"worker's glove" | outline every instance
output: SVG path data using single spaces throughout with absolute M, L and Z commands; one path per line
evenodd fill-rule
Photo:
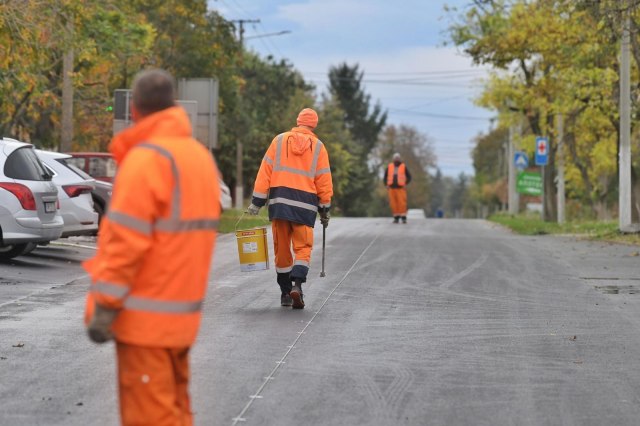
M 328 225 L 330 218 L 329 209 L 327 208 L 320 208 L 319 211 L 321 224 L 326 228 Z
M 247 213 L 248 213 L 252 215 L 258 215 L 260 208 L 260 207 L 253 205 L 255 204 L 251 204 L 248 206 Z
M 109 309 L 96 303 L 95 306 L 95 312 L 88 326 L 88 334 L 91 340 L 97 343 L 104 343 L 113 339 L 113 334 L 111 330 L 111 326 L 119 311 L 113 309 Z

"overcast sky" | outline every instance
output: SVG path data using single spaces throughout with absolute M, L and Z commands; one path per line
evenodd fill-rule
M 455 47 L 443 45 L 448 40 L 446 30 L 452 18 L 444 9 L 445 4 L 464 8 L 468 0 L 208 0 L 210 8 L 217 10 L 227 19 L 261 20 L 257 24 L 245 23 L 245 46 L 263 56 L 272 55 L 277 59 L 285 58 L 311 82 L 315 84 L 319 93 L 327 92 L 327 74 L 330 66 L 346 62 L 351 65 L 358 64 L 365 73 L 365 90 L 389 112 L 388 124 L 405 124 L 415 127 L 433 141 L 440 168 L 445 175 L 455 176 L 460 173 L 473 174 L 470 152 L 473 146 L 472 139 L 480 132 L 485 132 L 489 129 L 492 113 L 474 106 L 472 100 L 480 91 L 480 79 L 486 76 L 485 70 L 473 66 Z M 290 30 L 288 34 L 259 37 L 255 36 L 272 34 Z

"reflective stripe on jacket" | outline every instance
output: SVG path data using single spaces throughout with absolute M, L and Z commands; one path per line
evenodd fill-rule
M 217 169 L 214 160 L 205 147 L 191 137 L 191 127 L 186 113 L 177 106 L 148 116 L 115 137 L 110 147 L 119 166 L 115 181 L 109 211 L 101 223 L 96 256 L 84 264 L 91 276 L 92 283 L 87 301 L 89 319 L 94 301 L 108 308 L 121 309 L 112 327 L 116 340 L 135 345 L 154 347 L 188 347 L 194 342 L 199 325 L 220 213 L 220 192 Z
M 393 187 L 402 187 L 406 186 L 407 182 L 406 166 L 402 162 L 397 168 L 393 162 L 388 165 L 386 176 L 386 185 Z
M 268 203 L 270 220 L 277 219 L 283 219 L 313 227 L 317 216 L 318 208 L 329 208 L 333 192 L 332 179 L 328 156 L 325 146 L 312 131 L 301 127 L 295 127 L 289 132 L 282 133 L 274 138 L 263 159 L 255 183 L 252 201 L 254 205 L 261 207 Z

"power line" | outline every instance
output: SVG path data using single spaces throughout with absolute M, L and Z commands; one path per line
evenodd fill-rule
M 250 16 L 239 9 L 234 5 L 232 5 L 226 1 L 224 0 L 217 0 L 219 1 L 225 6 L 229 9 L 234 9 L 235 12 L 239 14 L 237 15 L 241 15 Z
M 274 56 L 273 52 L 271 50 L 267 44 L 265 42 L 263 38 L 254 36 L 251 36 L 246 38 L 246 39 L 251 38 L 260 38 L 260 42 L 262 43 L 264 47 L 271 56 Z M 254 30 L 255 32 L 256 28 L 255 24 L 251 26 L 255 29 Z
M 448 119 L 465 120 L 489 121 L 492 117 L 463 116 L 443 114 L 429 113 L 425 112 L 421 112 L 399 109 L 388 109 L 389 112 L 403 113 L 404 114 L 422 116 L 436 118 Z
M 481 70 L 468 69 L 464 70 L 443 70 L 425 71 L 403 72 L 369 72 L 365 71 L 365 75 L 441 75 L 449 75 L 459 73 L 470 73 L 468 74 L 477 73 L 485 73 L 490 70 Z M 302 73 L 307 74 L 322 74 L 324 75 L 328 73 L 321 71 L 301 71 Z
M 251 16 L 250 15 L 244 7 L 240 5 L 240 3 L 236 0 L 232 0 L 235 5 L 237 5 L 238 10 L 239 10 L 247 16 Z
M 277 45 L 273 40 L 273 39 L 269 38 L 266 42 L 267 42 L 273 46 L 273 47 L 280 56 L 282 58 L 284 58 L 284 55 L 280 50 Z M 284 30 L 276 33 L 272 33 L 268 35 L 281 35 L 290 33 L 292 32 L 288 30 Z M 263 31 L 266 32 L 266 30 L 265 26 L 261 23 L 259 24 Z M 266 36 L 267 35 L 263 35 L 262 37 Z
M 453 83 L 446 83 L 434 81 L 429 82 L 429 81 L 416 82 L 412 81 L 387 80 L 373 79 L 365 79 L 359 80 L 352 78 L 348 78 L 337 78 L 337 80 L 344 81 L 359 81 L 365 84 L 382 84 L 402 86 L 421 86 L 457 88 L 467 88 L 480 85 L 479 83 L 469 82 L 461 82 L 457 84 Z M 307 80 L 319 83 L 325 83 L 329 82 L 329 78 L 318 78 L 308 77 Z

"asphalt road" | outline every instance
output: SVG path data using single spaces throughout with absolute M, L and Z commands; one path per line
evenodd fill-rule
M 637 247 L 579 241 L 569 238 L 516 236 L 485 221 L 410 218 L 408 225 L 393 225 L 389 219 L 333 219 L 327 231 L 326 278 L 319 278 L 321 230 L 318 226 L 309 284 L 305 288 L 306 309 L 298 311 L 280 307 L 274 270 L 248 273 L 239 272 L 234 235 L 219 237 L 201 331 L 192 353 L 192 403 L 198 425 L 637 425 L 640 414 L 640 263 Z M 50 246 L 0 266 L 0 425 L 113 425 L 118 423 L 113 346 L 94 346 L 85 336 L 81 318 L 88 281 L 78 262 L 92 254 L 90 248 Z

